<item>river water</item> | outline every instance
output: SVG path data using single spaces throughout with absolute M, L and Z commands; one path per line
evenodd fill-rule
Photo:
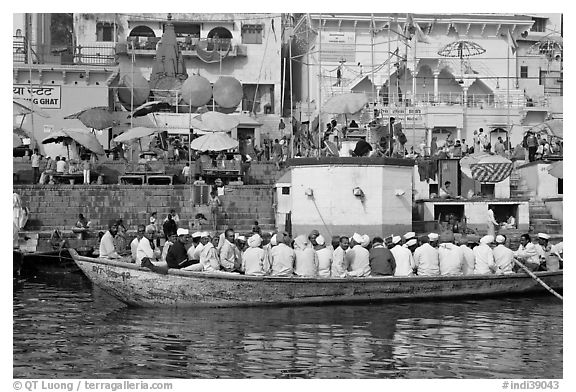
M 91 284 L 82 274 L 48 275 L 31 278 L 14 287 L 13 304 L 13 377 L 18 378 L 546 378 L 563 378 L 562 303 L 551 295 L 521 298 L 368 305 L 280 308 L 212 309 L 189 310 L 128 308 Z

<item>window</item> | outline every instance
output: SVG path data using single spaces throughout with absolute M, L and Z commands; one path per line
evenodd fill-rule
M 528 66 L 521 66 L 520 69 L 520 78 L 525 79 L 529 78 L 528 77 Z
M 106 22 L 98 22 L 96 26 L 96 33 L 97 37 L 96 40 L 100 42 L 114 42 L 114 34 L 116 30 L 114 23 Z
M 483 196 L 486 197 L 491 197 L 493 198 L 495 194 L 495 184 L 483 183 L 481 183 L 481 187 L 480 191 Z
M 547 18 L 542 18 L 534 17 L 532 18 L 534 22 L 534 23 L 530 30 L 530 31 L 537 32 L 545 32 L 546 28 Z
M 282 187 L 282 195 L 289 195 L 290 193 L 290 187 Z
M 263 24 L 244 24 L 242 27 L 242 44 L 262 44 L 263 28 Z

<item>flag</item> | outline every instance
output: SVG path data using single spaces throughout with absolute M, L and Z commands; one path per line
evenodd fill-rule
M 509 45 L 511 46 L 512 54 L 515 54 L 518 48 L 518 44 L 517 43 L 513 37 L 509 29 L 507 31 L 507 37 Z

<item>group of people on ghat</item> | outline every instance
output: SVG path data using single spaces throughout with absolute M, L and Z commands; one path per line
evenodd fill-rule
M 249 236 L 241 235 L 230 228 L 219 235 L 206 231 L 191 233 L 188 229 L 179 228 L 166 234 L 166 241 L 162 249 L 154 244 L 145 225 L 138 225 L 136 238 L 130 243 L 130 252 L 124 256 L 115 249 L 114 238 L 118 231 L 118 222 L 111 222 L 108 231 L 102 236 L 100 244 L 100 257 L 118 259 L 136 264 L 164 275 L 170 268 L 188 271 L 237 273 L 255 276 L 342 278 L 353 277 L 469 275 L 476 274 L 508 274 L 517 272 L 520 264 L 533 271 L 562 269 L 563 244 L 550 245 L 548 234 L 538 233 L 538 244 L 533 244 L 529 234 L 522 235 L 518 249 L 514 251 L 507 246 L 508 240 L 505 235 L 486 235 L 482 237 L 470 235 L 456 239 L 452 232 L 432 233 L 418 237 L 414 232 L 382 238 L 355 233 L 351 236 L 334 237 L 330 243 L 315 229 L 308 235 L 299 235 L 293 238 L 286 232 L 271 233 L 263 232 L 256 224 Z

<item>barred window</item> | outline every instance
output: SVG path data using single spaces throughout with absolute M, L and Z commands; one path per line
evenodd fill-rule
M 98 22 L 96 26 L 96 40 L 99 42 L 114 42 L 114 33 L 116 29 L 114 23 L 106 22 Z
M 242 44 L 262 44 L 263 30 L 263 24 L 243 24 L 242 27 Z

